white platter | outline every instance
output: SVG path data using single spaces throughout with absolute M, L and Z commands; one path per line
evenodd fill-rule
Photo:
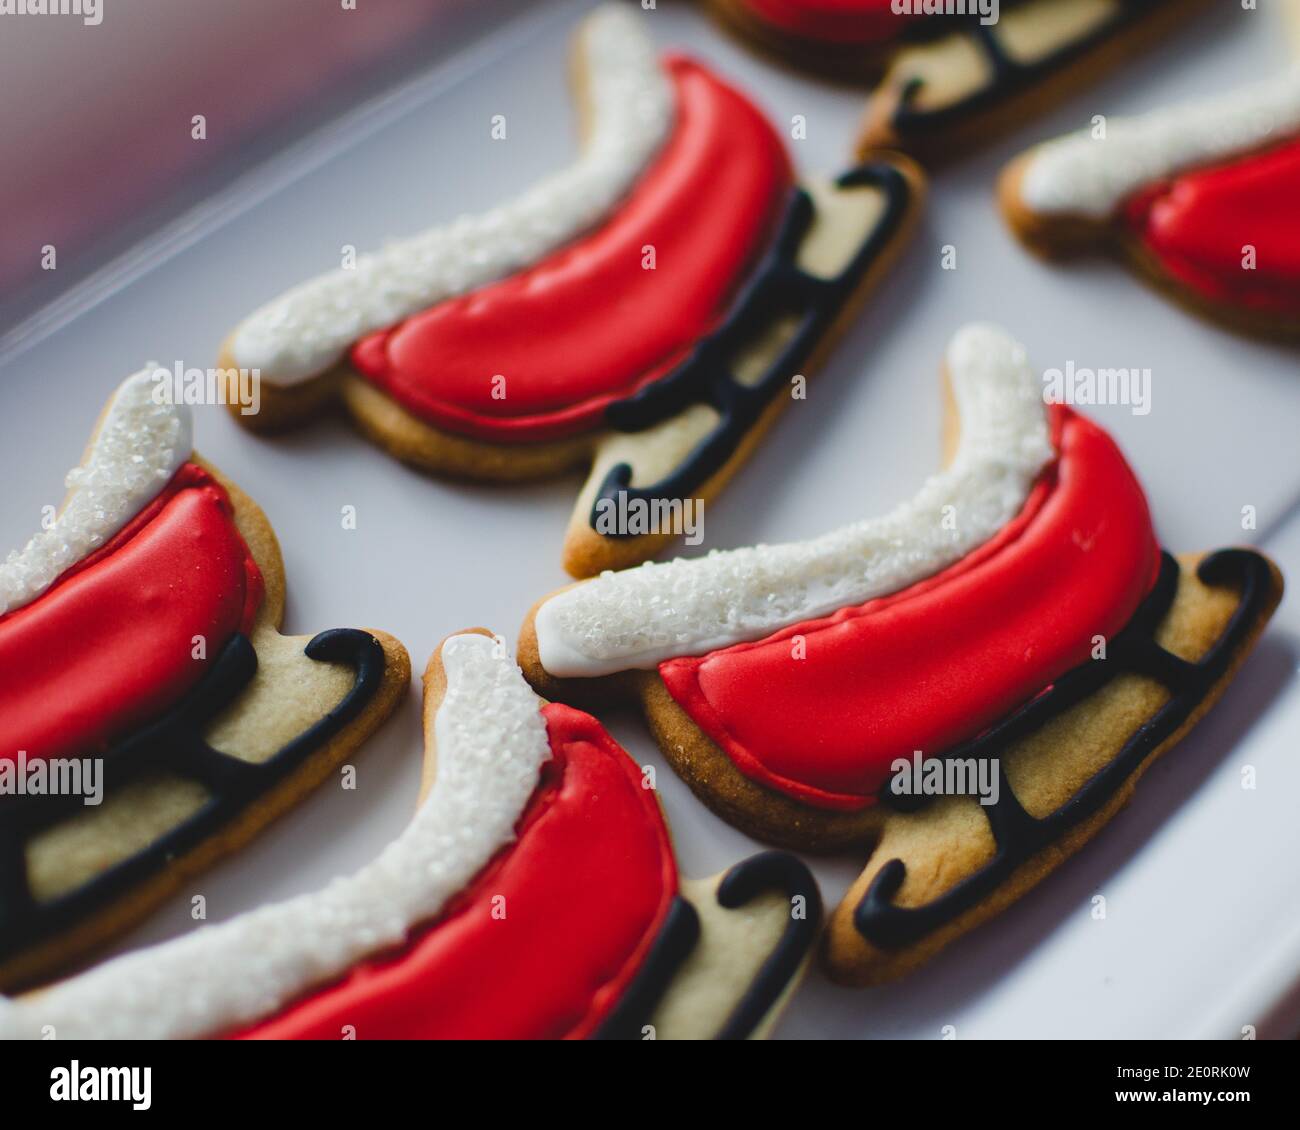
M 938 362 L 949 333 L 970 318 L 999 320 L 1029 344 L 1036 365 L 1132 365 L 1153 369 L 1153 410 L 1098 409 L 1144 479 L 1165 544 L 1178 551 L 1251 541 L 1270 551 L 1300 584 L 1300 373 L 1295 352 L 1238 339 L 1183 315 L 1107 260 L 1051 269 L 1025 256 L 1000 223 L 990 194 L 998 168 L 1027 143 L 1109 115 L 1233 86 L 1286 61 L 1277 11 L 1243 12 L 1230 3 L 1141 61 L 938 178 L 921 235 L 799 403 L 707 516 L 703 549 L 808 536 L 908 496 L 939 456 Z M 917 1037 L 1027 1037 L 1222 1036 L 1294 1034 L 1300 1024 L 1300 612 L 1290 600 L 1218 709 L 1143 781 L 1133 804 L 1094 842 L 1021 903 L 902 985 L 863 993 L 838 989 L 814 970 L 777 1032 L 786 1037 Z M 296 280 L 335 264 L 342 244 L 366 247 L 500 198 L 568 160 L 576 141 L 565 73 L 568 34 L 588 3 L 554 3 L 494 29 L 475 47 L 260 167 L 46 316 L 0 339 L 0 375 L 6 394 L 0 529 L 18 546 L 53 502 L 110 387 L 147 360 L 209 366 L 225 333 L 249 309 Z M 220 408 L 199 409 L 196 447 L 249 491 L 269 514 L 284 546 L 289 583 L 288 631 L 364 625 L 389 629 L 407 644 L 418 671 L 446 633 L 480 623 L 512 637 L 532 600 L 565 582 L 557 553 L 578 478 L 513 490 L 450 484 L 403 469 L 333 421 L 269 443 L 238 430 Z M 122 940 L 121 950 L 190 930 L 190 896 L 203 893 L 211 920 L 318 886 L 370 859 L 409 817 L 422 756 L 416 693 L 357 760 L 358 790 L 325 788 Z M 809 136 L 792 147 L 802 169 L 833 171 L 846 165 L 863 94 L 819 84 L 750 55 L 689 5 L 665 4 L 645 15 L 661 44 L 698 53 L 747 90 L 780 122 L 805 114 Z M 710 874 L 756 848 L 705 810 L 667 768 L 634 717 L 606 719 L 637 760 L 655 765 L 685 871 Z M 816 864 L 827 900 L 837 900 L 856 870 L 849 860 Z M 508 145 L 488 140 L 491 115 L 510 121 Z M 1258 508 L 1259 530 L 1241 531 L 1244 505 Z M 341 506 L 357 507 L 358 529 L 341 529 Z M 957 270 L 940 269 L 942 246 L 957 248 Z M 1255 766 L 1258 788 L 1241 788 L 1242 766 Z M 1107 898 L 1105 921 L 1090 915 L 1095 894 Z

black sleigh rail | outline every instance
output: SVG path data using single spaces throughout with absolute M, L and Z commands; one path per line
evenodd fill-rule
M 1015 795 L 999 759 L 999 801 L 984 808 L 996 846 L 994 858 L 943 895 L 923 906 L 901 908 L 892 901 L 907 876 L 904 861 L 892 858 L 881 868 L 853 913 L 856 930 L 865 940 L 883 950 L 897 949 L 916 942 L 961 915 L 990 894 L 1032 856 L 1076 826 L 1098 813 L 1162 742 L 1178 730 L 1226 672 L 1243 640 L 1250 634 L 1270 598 L 1271 572 L 1265 557 L 1245 549 L 1227 549 L 1204 557 L 1196 572 L 1206 585 L 1240 587 L 1240 600 L 1223 632 L 1198 663 L 1189 663 L 1157 645 L 1154 635 L 1172 605 L 1180 576 L 1180 565 L 1165 552 L 1156 584 L 1122 632 L 1108 643 L 1107 658 L 1068 671 L 1051 688 L 978 737 L 944 754 L 943 761 L 998 759 L 1001 751 L 1077 703 L 1123 672 L 1155 678 L 1170 691 L 1171 698 L 1124 743 L 1117 755 L 1056 811 L 1038 819 L 1028 814 Z M 894 808 L 910 810 L 921 806 L 925 799 L 895 797 L 887 785 L 882 794 Z
M 598 520 L 609 503 L 685 499 L 725 464 L 753 424 L 817 348 L 904 219 L 912 188 L 895 166 L 871 160 L 838 176 L 837 187 L 875 186 L 885 194 L 885 208 L 846 266 L 832 278 L 817 277 L 797 267 L 799 249 L 816 216 L 812 197 L 802 188 L 795 188 L 773 243 L 733 304 L 723 324 L 696 345 L 688 357 L 664 377 L 606 408 L 606 421 L 613 429 L 631 433 L 643 431 L 700 402 L 716 409 L 720 419 L 672 473 L 645 487 L 631 487 L 632 468 L 624 462 L 611 468 L 597 493 L 589 519 L 592 529 L 601 529 Z M 755 382 L 741 383 L 730 369 L 738 352 L 774 320 L 790 314 L 799 318 L 795 331 Z
M 201 809 L 147 846 L 68 893 L 37 902 L 29 887 L 25 855 L 29 838 L 83 808 L 81 795 L 0 796 L 0 963 L 8 960 L 49 936 L 63 931 L 163 870 L 170 861 L 187 853 L 300 767 L 311 753 L 321 747 L 358 716 L 382 683 L 385 661 L 382 645 L 368 633 L 350 628 L 320 632 L 307 643 L 303 653 L 313 661 L 345 664 L 354 671 L 352 687 L 334 708 L 262 763 L 249 763 L 215 750 L 202 737 L 211 723 L 249 684 L 257 669 L 257 656 L 250 639 L 239 633 L 227 642 L 199 683 L 164 715 L 103 753 L 103 793 L 107 799 L 127 783 L 157 771 L 202 783 L 211 794 Z
M 777 892 L 790 899 L 803 898 L 803 915 L 792 914 L 774 948 L 759 969 L 752 983 L 712 1038 L 720 1040 L 749 1039 L 770 1012 L 798 972 L 819 933 L 823 914 L 821 895 L 814 876 L 804 863 L 789 853 L 772 850 L 742 860 L 724 874 L 716 891 L 716 900 L 723 909 L 737 909 L 763 894 Z M 596 1033 L 597 1039 L 643 1040 L 654 1011 L 671 986 L 673 979 L 699 943 L 701 927 L 698 913 L 688 900 L 678 895 L 639 972 Z
M 902 90 L 898 105 L 891 118 L 892 129 L 902 139 L 921 139 L 959 123 L 963 119 L 991 109 L 1001 102 L 1020 94 L 1124 31 L 1160 6 L 1171 4 L 1175 0 L 1121 0 L 1120 6 L 1113 16 L 1091 31 L 1064 44 L 1041 59 L 1027 63 L 1018 61 L 1008 54 L 997 38 L 996 25 L 986 23 L 976 14 L 935 22 L 933 33 L 920 35 L 915 38 L 933 38 L 944 33 L 965 30 L 973 39 L 988 64 L 991 77 L 986 85 L 953 103 L 933 109 L 925 109 L 918 105 L 918 96 L 925 85 L 923 79 L 915 78 Z

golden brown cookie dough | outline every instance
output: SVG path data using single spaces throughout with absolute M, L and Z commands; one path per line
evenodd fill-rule
M 0 990 L 38 982 L 112 940 L 222 857 L 237 850 L 326 779 L 378 729 L 406 692 L 410 679 L 409 659 L 401 643 L 385 633 L 370 631 L 385 656 L 381 680 L 360 711 L 283 778 L 261 792 L 213 832 L 167 862 L 90 903 L 93 909 L 73 916 L 58 932 L 38 934 L 0 964 Z M 285 598 L 285 575 L 278 541 L 263 511 L 238 487 L 195 454 L 190 460 L 209 472 L 229 495 L 239 532 L 261 572 L 265 593 L 249 635 L 258 659 L 257 671 L 235 700 L 209 721 L 203 738 L 211 748 L 239 760 L 259 765 L 331 712 L 353 688 L 354 672 L 345 664 L 312 660 L 303 651 L 311 636 L 281 636 Z M 104 796 L 101 804 L 79 808 L 29 835 L 22 847 L 27 886 L 37 907 L 71 896 L 181 827 L 213 798 L 203 783 L 176 773 L 164 764 L 147 770 Z
M 948 794 L 916 804 L 900 804 L 884 794 L 868 807 L 847 811 L 812 805 L 746 774 L 670 693 L 658 666 L 607 671 L 631 655 L 644 660 L 644 640 L 615 655 L 594 651 L 605 666 L 582 678 L 584 658 L 560 678 L 544 667 L 539 649 L 537 615 L 553 594 L 534 605 L 521 629 L 518 652 L 521 669 L 540 694 L 592 708 L 615 701 L 638 701 L 659 748 L 698 797 L 730 824 L 761 840 L 809 852 L 847 851 L 867 856 L 865 870 L 832 917 L 825 958 L 833 978 L 851 984 L 872 984 L 900 976 L 926 961 L 951 941 L 1007 906 L 1086 842 L 1127 802 L 1145 768 L 1179 741 L 1218 699 L 1245 659 L 1280 600 L 1284 582 L 1275 565 L 1251 549 L 1165 558 L 1157 582 L 1122 631 L 1110 641 L 1116 654 L 1094 654 L 1092 664 L 1073 669 L 1031 701 L 1037 713 L 1001 734 L 999 727 L 1032 708 L 1028 702 L 983 732 L 991 744 L 968 755 L 1002 767 L 1001 799 L 986 810 L 975 796 Z M 1019 806 L 1033 819 L 1052 821 L 1027 832 L 1014 819 Z M 947 436 L 950 457 L 957 439 L 951 400 Z M 991 821 L 1002 821 L 1008 829 L 996 844 Z M 688 592 L 684 578 L 675 576 L 673 594 Z
M 571 575 L 582 577 L 640 562 L 698 526 L 700 516 L 754 450 L 788 401 L 790 380 L 813 374 L 873 289 L 881 282 L 914 231 L 925 193 L 925 176 L 909 157 L 873 152 L 869 164 L 874 180 L 852 180 L 857 169 L 834 181 L 807 180 L 799 185 L 813 202 L 809 225 L 788 252 L 776 246 L 779 224 L 795 213 L 799 202 L 792 196 L 780 204 L 770 235 L 754 248 L 755 259 L 735 280 L 716 327 L 696 344 L 722 341 L 716 351 L 733 354 L 708 365 L 709 372 L 692 371 L 686 393 L 630 424 L 613 425 L 603 416 L 591 430 L 561 439 L 514 442 L 455 433 L 418 415 L 374 381 L 364 378 L 345 358 L 295 384 L 263 372 L 260 412 L 246 415 L 232 398 L 232 413 L 242 426 L 263 434 L 279 433 L 331 408 L 341 410 L 367 438 L 403 462 L 432 474 L 504 484 L 557 476 L 578 468 L 588 471 L 561 547 L 563 565 Z M 666 503 L 654 516 L 613 532 L 596 527 L 593 507 L 610 472 L 625 465 L 631 474 L 623 493 L 650 490 L 653 503 Z M 835 282 L 847 271 L 845 292 L 810 299 L 792 293 L 785 312 L 772 312 L 772 301 L 752 293 L 770 261 L 778 272 L 789 266 L 822 282 Z M 757 398 L 757 407 L 732 433 L 705 383 L 729 376 Z M 573 76 L 584 120 L 592 117 L 590 61 L 580 50 Z M 826 323 L 788 360 L 781 351 L 815 312 L 817 302 L 825 303 Z M 223 344 L 218 366 L 237 375 L 240 361 L 236 344 L 241 326 Z M 690 352 L 637 394 L 659 392 L 689 364 Z M 583 25 L 578 44 L 612 14 L 601 8 Z M 759 381 L 788 363 L 783 387 Z M 638 32 L 636 15 L 619 11 L 628 34 Z M 743 295 L 758 305 L 741 324 Z M 720 338 L 733 320 L 742 326 L 733 337 Z M 712 457 L 693 463 L 710 443 Z M 800 289 L 780 276 L 777 285 Z

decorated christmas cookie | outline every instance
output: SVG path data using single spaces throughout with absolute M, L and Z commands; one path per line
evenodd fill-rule
M 279 635 L 286 583 L 274 531 L 252 500 L 192 452 L 190 408 L 160 402 L 159 386 L 148 368 L 127 379 L 110 399 L 80 466 L 68 475 L 69 492 L 55 521 L 0 565 L 0 986 L 12 988 L 46 975 L 124 929 L 200 870 L 236 848 L 320 782 L 385 720 L 409 684 L 409 661 L 401 644 L 381 633 L 339 629 L 308 638 Z
M 993 132 L 1012 127 L 1078 87 L 1094 82 L 1105 69 L 1169 31 L 1206 4 L 1206 0 L 970 0 L 959 3 L 919 0 L 707 0 L 724 21 L 782 57 L 823 74 L 828 72 L 880 82 L 870 101 L 858 146 L 863 154 L 880 147 L 900 149 L 931 160 L 983 141 Z
M 1282 579 L 1268 559 L 1246 548 L 1174 558 L 1160 549 L 1142 489 L 1117 446 L 1100 427 L 1061 404 L 1048 405 L 1022 348 L 997 328 L 975 325 L 958 332 L 946 355 L 958 439 L 946 469 L 885 517 L 859 522 L 804 543 L 753 547 L 618 572 L 572 586 L 538 603 L 525 624 L 519 653 L 525 675 L 548 698 L 638 696 L 664 754 L 704 801 L 730 822 L 765 840 L 810 850 L 867 849 L 867 866 L 832 919 L 827 954 L 833 976 L 849 983 L 875 983 L 904 973 L 1020 896 L 1096 832 L 1132 794 L 1137 778 L 1208 710 L 1245 657 L 1280 598 Z
M 1028 247 L 1052 257 L 1110 247 L 1115 248 L 1146 277 L 1190 307 L 1245 331 L 1295 337 L 1300 329 L 1300 63 L 1283 74 L 1244 89 L 1131 119 L 1103 120 L 1093 127 L 1035 147 L 1014 161 L 1003 174 L 999 196 L 1008 222 Z
M 724 485 L 890 263 L 910 232 L 923 194 L 921 173 L 905 158 L 876 157 L 831 181 L 795 185 L 782 137 L 749 100 L 700 64 L 679 56 L 657 59 L 638 9 L 606 6 L 587 19 L 577 39 L 577 69 L 587 125 L 585 150 L 575 163 L 497 207 L 406 239 L 273 299 L 239 325 L 224 345 L 222 366 L 261 371 L 261 413 L 235 417 L 258 431 L 280 430 L 338 401 L 367 435 L 398 458 L 432 471 L 491 480 L 526 480 L 590 466 L 565 539 L 564 566 L 578 577 L 642 560 L 694 524 L 686 518 Z
M 159 1038 L 226 1036 L 245 1038 L 742 1038 L 764 1034 L 802 970 L 820 925 L 820 899 L 810 872 L 794 857 L 776 851 L 754 856 L 710 881 L 682 881 L 651 781 L 593 718 L 572 708 L 538 701 L 499 639 L 469 631 L 446 639 L 425 673 L 426 762 L 420 805 L 410 827 L 367 867 L 322 889 L 124 957 L 25 998 L 0 1002 L 0 1036 Z

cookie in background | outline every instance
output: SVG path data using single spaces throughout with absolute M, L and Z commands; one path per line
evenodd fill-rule
M 772 55 L 815 74 L 874 86 L 856 145 L 862 155 L 880 148 L 896 149 L 936 164 L 1017 127 L 1174 31 L 1208 5 L 1207 0 L 968 0 L 951 3 L 903 0 L 706 0 L 706 4 L 725 24 Z
M 680 55 L 658 56 L 645 26 L 654 13 L 607 4 L 583 21 L 576 39 L 576 77 L 586 125 L 586 145 L 575 163 L 492 209 L 410 237 L 273 299 L 238 325 L 223 347 L 221 366 L 261 373 L 262 411 L 234 418 L 259 433 L 280 431 L 338 404 L 365 435 L 399 459 L 431 472 L 491 481 L 531 481 L 581 467 L 589 469 L 564 538 L 563 566 L 577 577 L 639 562 L 698 525 L 698 511 L 724 487 L 792 397 L 794 383 L 813 371 L 911 235 L 922 202 L 925 178 L 907 157 L 875 154 L 837 178 L 796 183 L 783 138 L 750 99 L 702 64 Z
M 1000 177 L 999 200 L 1006 221 L 1026 247 L 1048 258 L 1061 259 L 1100 251 L 1115 254 L 1168 296 L 1193 311 L 1245 334 L 1294 340 L 1300 337 L 1300 66 L 1299 61 L 1281 73 L 1250 85 L 1131 117 L 1103 118 L 1093 126 L 1035 146 L 1011 162 Z

